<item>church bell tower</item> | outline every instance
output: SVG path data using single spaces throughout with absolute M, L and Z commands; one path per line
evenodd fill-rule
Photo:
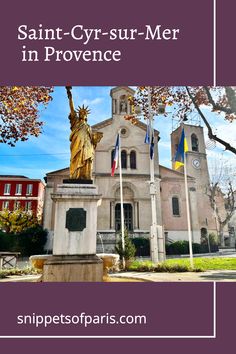
M 116 87 L 112 89 L 110 93 L 112 100 L 112 116 L 123 115 L 121 116 L 127 115 L 132 113 L 129 97 L 133 96 L 135 91 L 129 87 L 125 86 L 121 87 Z
M 216 228 L 215 220 L 208 196 L 208 189 L 210 182 L 207 159 L 206 149 L 205 144 L 203 127 L 196 125 L 185 124 L 181 125 L 171 133 L 171 146 L 172 168 L 174 168 L 174 161 L 176 150 L 178 146 L 180 139 L 183 126 L 188 146 L 188 151 L 186 154 L 186 166 L 188 175 L 195 178 L 196 184 L 195 182 L 197 197 L 197 203 L 199 219 L 199 223 L 202 233 L 206 230 L 209 232 L 215 232 Z M 177 171 L 183 172 L 183 166 Z
M 199 126 L 185 124 L 184 127 L 185 136 L 188 144 L 188 151 L 186 155 L 186 159 L 187 171 L 188 175 L 196 178 L 197 184 L 206 186 L 209 185 L 209 175 L 208 168 L 206 151 L 204 138 L 203 127 Z M 172 132 L 171 137 L 171 146 L 172 164 L 173 169 L 174 167 L 174 160 L 177 147 L 179 143 L 182 130 L 182 126 L 180 126 Z M 183 172 L 183 169 L 178 171 Z

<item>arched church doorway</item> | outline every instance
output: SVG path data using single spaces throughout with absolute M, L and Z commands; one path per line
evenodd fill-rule
M 207 247 L 209 252 L 211 252 L 211 247 L 208 231 L 206 228 L 201 228 L 201 244 L 206 246 Z
M 208 233 L 206 228 L 201 228 L 201 244 L 207 244 L 208 242 Z

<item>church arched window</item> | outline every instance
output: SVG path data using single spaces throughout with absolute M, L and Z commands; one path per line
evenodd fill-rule
M 124 224 L 125 228 L 129 231 L 132 231 L 133 229 L 133 208 L 131 204 L 129 203 L 125 203 L 123 204 L 124 218 Z M 121 206 L 119 202 L 115 207 L 115 227 L 116 231 L 120 231 L 121 229 Z
M 125 113 L 127 113 L 127 100 L 126 95 L 122 95 L 121 97 L 120 95 L 120 114 Z
M 172 198 L 172 212 L 173 216 L 180 216 L 179 200 L 179 198 L 175 196 L 173 197 Z
M 136 151 L 132 150 L 130 153 L 130 168 L 132 169 L 136 169 Z
M 194 151 L 198 152 L 199 150 L 199 146 L 198 139 L 196 135 L 196 134 L 193 133 L 191 136 L 191 139 L 192 151 Z
M 121 153 L 121 165 L 122 169 L 127 169 L 127 152 L 124 150 L 122 150 Z

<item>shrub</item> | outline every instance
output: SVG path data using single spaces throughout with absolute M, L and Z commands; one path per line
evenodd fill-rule
M 150 254 L 150 243 L 149 239 L 147 239 L 143 237 L 132 238 L 131 240 L 134 245 L 136 249 L 136 251 L 135 256 L 139 257 L 143 257 L 151 255 Z
M 44 253 L 44 246 L 46 242 L 47 238 L 47 231 L 45 230 L 40 226 L 35 226 L 37 227 L 30 228 L 17 235 L 17 242 L 19 246 L 20 251 L 22 255 L 27 256 Z
M 15 238 L 13 234 L 8 234 L 4 232 L 0 231 L 0 251 L 13 251 L 15 247 Z
M 163 262 L 156 264 L 155 264 L 150 261 L 133 261 L 128 267 L 129 272 L 130 271 L 145 272 L 167 272 L 171 273 L 178 272 L 186 272 L 191 271 L 198 272 L 202 271 L 202 267 L 196 267 L 193 269 L 187 264 L 179 264 L 178 262 L 171 264 L 167 262 Z
M 185 240 L 181 241 L 177 241 L 168 245 L 167 245 L 166 249 L 166 253 L 170 255 L 187 254 L 189 253 L 189 242 Z
M 217 246 L 218 244 L 218 238 L 216 234 L 214 233 L 210 233 L 209 235 L 209 239 L 211 247 L 213 246 Z
M 207 246 L 207 249 L 209 249 L 208 243 L 210 243 L 210 247 L 213 251 L 218 244 L 218 238 L 216 234 L 214 233 L 210 233 L 209 236 L 206 232 L 206 234 L 201 236 L 201 245 L 206 246 Z
M 189 242 L 185 240 L 181 241 L 177 241 L 170 244 L 166 245 L 166 254 L 169 255 L 178 255 L 189 254 Z M 192 245 L 194 254 L 205 253 L 209 253 L 208 244 L 205 244 L 193 243 Z M 211 244 L 211 252 L 216 252 L 218 251 L 218 247 L 217 244 Z
M 203 248 L 202 250 L 202 245 L 198 243 L 192 243 L 193 253 L 198 254 L 198 253 L 202 253 L 202 252 Z
M 10 252 L 20 252 L 22 256 L 28 256 L 36 254 L 40 254 L 44 253 L 44 246 L 46 242 L 47 236 L 47 231 L 42 228 L 40 225 L 27 229 L 20 233 L 16 234 L 9 234 L 1 232 L 0 235 L 0 250 Z
M 123 250 L 122 244 L 122 240 L 121 233 L 119 239 L 119 240 L 115 248 L 116 253 L 118 253 L 120 257 L 121 261 L 124 257 L 125 260 L 129 260 L 135 257 L 136 249 L 134 245 L 129 237 L 128 232 L 129 231 L 125 230 L 124 235 L 124 243 L 125 249 Z
M 9 276 L 15 276 L 30 275 L 34 275 L 42 273 L 40 271 L 30 267 L 29 267 L 22 269 L 16 268 L 6 269 L 0 270 L 0 279 L 3 279 L 8 277 Z

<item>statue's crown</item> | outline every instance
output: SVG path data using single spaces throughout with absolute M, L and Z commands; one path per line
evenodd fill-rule
M 89 108 L 87 107 L 89 106 L 85 107 L 84 104 L 81 108 L 79 105 L 78 110 L 79 114 L 86 115 L 86 116 L 91 112 Z

